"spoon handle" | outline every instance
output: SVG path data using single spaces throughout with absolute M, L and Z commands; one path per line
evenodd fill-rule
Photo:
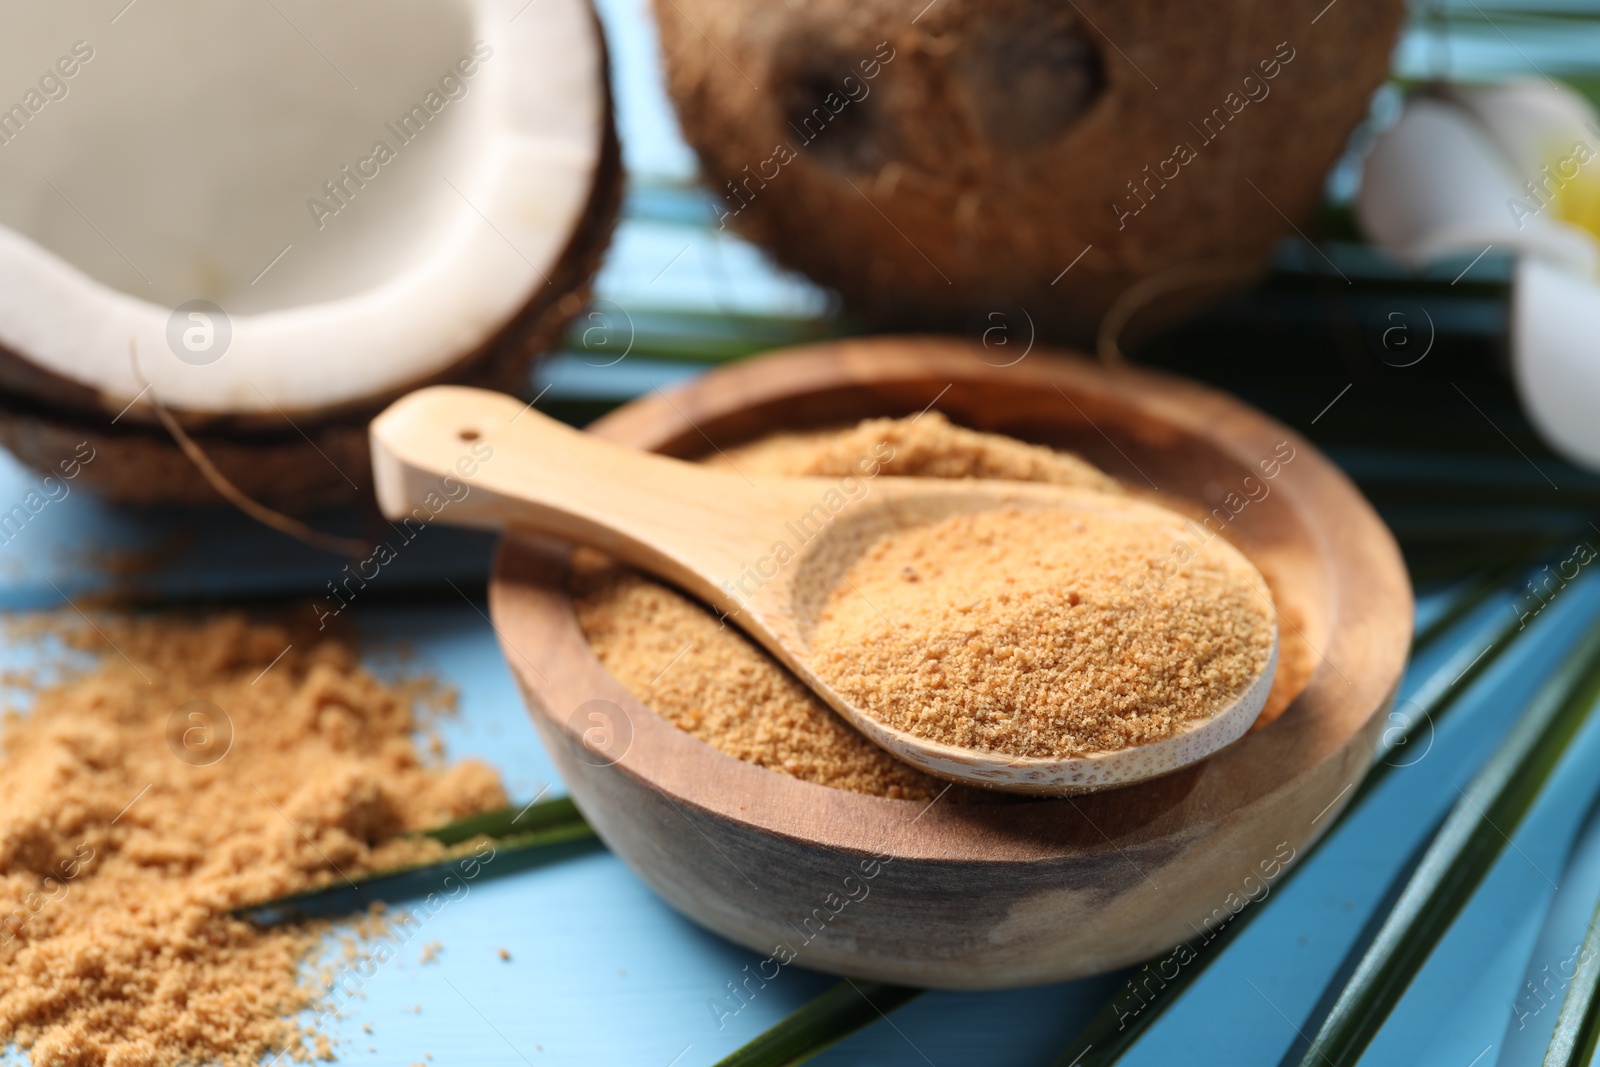
M 389 520 L 407 524 L 437 522 L 479 528 L 519 528 L 598 548 L 665 578 L 714 603 L 724 600 L 721 584 L 740 572 L 764 543 L 764 531 L 788 516 L 793 489 L 778 480 L 749 480 L 677 460 L 620 447 L 557 422 L 508 395 L 465 387 L 435 386 L 407 395 L 378 416 L 370 426 L 374 484 L 380 509 Z

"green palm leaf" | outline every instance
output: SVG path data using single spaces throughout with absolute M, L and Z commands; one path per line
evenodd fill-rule
M 1555 673 L 1540 689 L 1501 747 L 1479 771 L 1443 823 L 1312 1040 L 1301 1067 L 1342 1067 L 1358 1060 L 1539 797 L 1575 735 L 1589 719 L 1600 696 L 1600 621 L 1595 621 Z
M 1197 938 L 1188 945 L 1193 959 L 1153 994 L 1142 985 L 1137 987 L 1142 1008 L 1132 1020 L 1121 1006 L 1129 1002 L 1124 993 L 1136 989 L 1132 982 L 1122 988 L 1077 1036 L 1057 1060 L 1058 1067 L 1106 1067 L 1119 1061 L 1261 912 L 1259 908 L 1245 908 L 1207 940 Z M 1509 613 L 1484 627 L 1423 682 L 1412 699 L 1417 712 L 1383 737 L 1375 763 L 1339 817 L 1340 822 L 1357 809 L 1387 778 L 1397 765 L 1387 758 L 1411 740 L 1418 723 L 1439 721 L 1474 683 L 1514 643 L 1522 622 Z M 1479 585 L 1472 590 L 1471 603 L 1446 608 L 1446 616 L 1462 617 L 1492 590 Z M 1279 892 L 1305 867 L 1304 861 L 1284 872 L 1276 886 Z M 1431 627 L 1425 632 L 1431 642 L 1443 635 L 1444 630 Z
M 845 979 L 834 985 L 749 1043 L 717 1063 L 714 1067 L 790 1067 L 804 1062 L 860 1028 L 887 1016 L 889 1012 L 920 995 L 924 990 L 889 984 Z
M 498 866 L 496 870 L 522 869 L 542 858 L 555 858 L 574 853 L 574 847 L 595 838 L 594 832 L 570 799 L 565 797 L 514 808 L 504 808 L 471 816 L 442 826 L 416 832 L 413 836 L 429 837 L 448 847 L 486 838 L 494 842 L 496 856 L 512 856 L 517 862 Z M 372 888 L 376 883 L 401 879 L 450 866 L 459 857 L 453 856 L 357 874 L 338 882 L 233 909 L 234 913 L 268 921 L 295 914 L 325 911 L 330 903 Z
M 416 836 L 428 837 L 448 846 L 463 843 L 478 837 L 485 837 L 510 843 L 522 838 L 549 838 L 557 835 L 564 841 L 592 835 L 592 831 L 572 800 L 566 796 L 546 801 L 532 803 L 520 808 L 510 807 L 473 815 L 442 826 L 416 832 Z
M 1578 956 L 1579 962 L 1568 987 L 1543 1063 L 1543 1067 L 1577 1067 L 1591 1063 L 1600 1044 L 1600 903 L 1594 913 Z

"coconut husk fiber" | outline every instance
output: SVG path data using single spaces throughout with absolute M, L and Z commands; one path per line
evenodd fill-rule
M 1209 262 L 1225 265 L 1218 276 L 1247 277 L 1320 201 L 1324 178 L 1385 75 L 1404 11 L 1400 0 L 1341 0 L 1330 6 L 1235 0 L 1204 5 L 1174 0 L 938 0 L 924 7 L 885 0 L 817 0 L 801 5 L 732 0 L 656 0 L 670 91 L 727 225 L 762 245 L 778 261 L 838 290 L 849 305 L 886 324 L 986 329 L 997 312 L 1025 317 L 1049 336 L 1087 343 L 1107 309 L 1139 281 Z

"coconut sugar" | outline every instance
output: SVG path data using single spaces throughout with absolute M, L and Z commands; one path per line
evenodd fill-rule
M 1011 508 L 956 516 L 888 534 L 867 547 L 832 590 L 812 635 L 813 668 L 826 681 L 868 715 L 894 728 L 936 742 L 1021 757 L 1064 758 L 1146 744 L 1172 736 L 1187 724 L 1209 719 L 1235 701 L 1269 663 L 1275 630 L 1271 605 L 1248 563 L 1212 542 L 1165 579 L 1155 581 L 1184 531 L 1179 521 Z
M 953 479 L 970 478 L 1038 482 L 1122 494 L 1121 484 L 1076 455 L 954 425 L 941 413 L 931 410 L 915 417 L 868 419 L 849 429 L 775 434 L 748 445 L 708 457 L 707 465 L 733 467 L 750 475 L 845 477 L 860 472 L 862 462 L 875 463 L 878 475 Z
M 799 779 L 859 793 L 926 802 L 945 793 L 949 784 L 900 762 L 861 735 L 756 644 L 693 599 L 588 550 L 574 555 L 574 595 L 579 623 L 605 668 L 653 711 L 726 754 Z M 732 467 L 748 475 L 840 477 L 874 475 L 1008 479 L 1120 492 L 1118 483 L 1077 456 L 955 426 L 935 410 L 917 417 L 867 420 L 849 429 L 777 435 L 709 457 L 708 465 Z M 990 793 L 956 788 L 944 795 L 945 803 L 991 799 Z
M 36 1067 L 159 1067 L 195 1063 L 254 1064 L 285 1051 L 296 1060 L 333 1054 L 330 1037 L 302 1027 L 293 1017 L 320 1002 L 307 965 L 331 931 L 327 924 L 307 923 L 260 927 L 232 915 L 230 909 L 371 871 L 442 857 L 443 847 L 425 838 L 396 836 L 507 803 L 495 771 L 471 760 L 446 768 L 429 764 L 412 740 L 423 707 L 447 708 L 437 689 L 381 682 L 358 666 L 352 649 L 341 643 L 229 616 L 194 622 L 112 617 L 67 637 L 99 659 L 88 672 L 37 691 L 31 711 L 7 713 L 0 745 L 0 1037 L 28 1051 Z
M 731 756 L 796 778 L 851 791 L 904 799 L 932 800 L 946 784 L 894 759 L 858 733 L 752 641 L 682 594 L 591 552 L 575 553 L 577 615 L 591 645 L 610 673 L 663 718 Z

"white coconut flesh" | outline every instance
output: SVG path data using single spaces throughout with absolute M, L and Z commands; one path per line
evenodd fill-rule
M 116 412 L 149 386 L 171 408 L 225 415 L 336 409 L 442 373 L 493 339 L 548 283 L 590 201 L 607 126 L 603 45 L 586 0 L 55 0 L 11 7 L 0 40 L 0 132 L 0 346 L 41 370 L 96 392 L 103 407 Z M 207 301 L 222 313 L 178 308 Z

